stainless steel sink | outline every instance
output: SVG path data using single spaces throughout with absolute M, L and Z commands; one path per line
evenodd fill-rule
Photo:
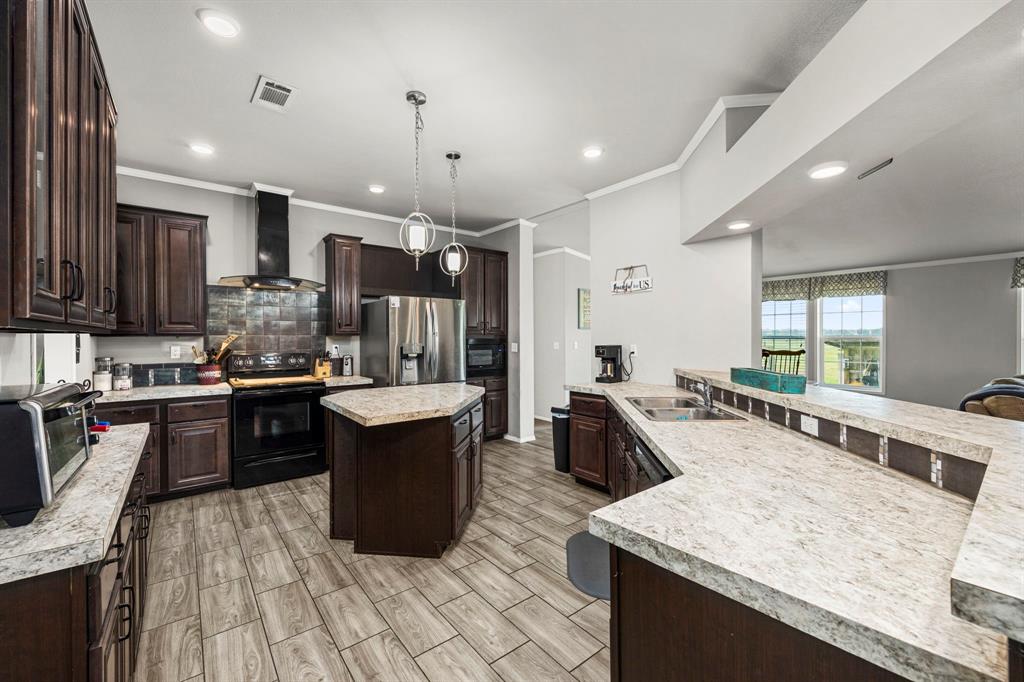
M 685 408 L 704 407 L 700 400 L 689 398 L 659 397 L 635 397 L 626 399 L 639 409 L 656 408 Z
M 685 422 L 690 421 L 716 421 L 743 420 L 744 417 L 715 408 L 708 409 L 698 400 L 686 398 L 667 398 L 653 397 L 651 398 L 628 398 L 627 400 L 639 409 L 649 420 L 670 422 L 675 421 Z

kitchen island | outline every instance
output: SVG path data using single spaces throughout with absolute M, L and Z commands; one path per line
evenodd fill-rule
M 978 477 L 978 467 L 991 466 L 998 449 L 993 430 L 1006 436 L 1002 448 L 1022 443 L 1020 425 L 873 397 L 816 388 L 805 396 L 781 396 L 734 385 L 721 373 L 679 371 L 679 384 L 688 388 L 697 377 L 709 374 L 725 411 L 744 415 L 744 420 L 679 423 L 650 420 L 628 397 L 697 397 L 679 387 L 631 384 L 567 386 L 571 392 L 600 395 L 675 478 L 591 513 L 590 531 L 613 545 L 612 625 L 612 680 L 655 679 L 669 671 L 696 679 L 1005 680 L 1016 664 L 1009 640 L 1019 609 L 978 610 L 978 599 L 963 600 L 956 584 L 965 552 L 985 539 L 1004 538 L 980 560 L 991 580 L 1020 581 L 1021 561 L 1013 561 L 1023 520 L 1019 515 L 972 542 L 972 526 L 991 517 L 992 509 L 1010 510 L 1020 504 L 1021 486 L 1006 485 L 1001 468 Z M 937 458 L 945 462 L 947 479 L 930 480 L 929 467 Z M 806 417 L 816 419 L 817 437 L 800 433 Z M 985 504 L 986 493 L 1001 497 Z
M 476 506 L 482 482 L 483 389 L 461 383 L 450 383 L 397 387 L 354 389 L 321 398 L 321 402 L 328 410 L 328 458 L 330 469 L 330 537 L 354 540 L 355 551 L 362 553 L 438 557 L 458 538 Z

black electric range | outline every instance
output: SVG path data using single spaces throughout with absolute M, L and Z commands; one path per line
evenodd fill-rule
M 326 470 L 324 409 L 319 400 L 326 394 L 325 382 L 310 375 L 310 352 L 289 353 L 233 354 L 228 363 L 228 380 L 233 389 L 232 412 L 233 451 L 232 456 L 233 484 L 237 489 L 317 474 Z

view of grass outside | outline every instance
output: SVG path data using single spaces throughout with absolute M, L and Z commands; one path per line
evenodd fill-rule
M 881 363 L 881 342 L 884 316 L 883 309 L 884 296 L 880 295 L 827 298 L 821 299 L 821 335 L 823 354 L 823 375 L 821 379 L 824 384 L 878 388 Z
M 795 350 L 806 349 L 807 300 L 796 300 L 794 301 L 762 301 L 762 348 L 770 350 Z M 806 360 L 800 364 L 800 375 L 806 375 Z

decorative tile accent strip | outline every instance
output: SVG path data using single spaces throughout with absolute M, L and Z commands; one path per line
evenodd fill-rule
M 960 494 L 972 500 L 976 498 L 984 476 L 986 467 L 979 463 L 949 454 L 942 454 L 943 469 L 942 476 L 942 483 L 944 489 Z
M 931 481 L 931 453 L 929 449 L 893 438 L 888 438 L 888 466 L 926 481 Z

